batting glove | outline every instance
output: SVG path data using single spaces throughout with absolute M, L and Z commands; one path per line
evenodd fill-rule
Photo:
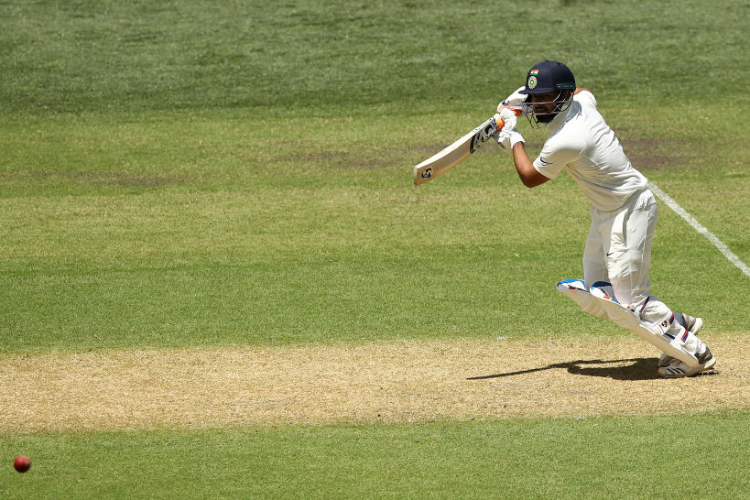
M 519 92 L 525 89 L 524 87 L 519 87 L 514 93 L 509 96 L 498 105 L 497 112 L 500 113 L 503 108 L 521 109 L 523 103 L 527 98 L 528 96 Z
M 503 149 L 511 153 L 513 148 L 518 142 L 526 142 L 517 129 L 517 117 L 510 109 L 506 108 L 500 111 L 500 115 L 504 122 L 504 127 L 498 132 L 497 139 L 497 144 Z

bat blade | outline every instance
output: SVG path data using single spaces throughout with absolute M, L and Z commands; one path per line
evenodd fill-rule
M 477 150 L 479 145 L 487 141 L 495 132 L 503 127 L 503 120 L 499 115 L 495 115 L 479 126 L 441 151 L 415 166 L 413 176 L 415 185 L 423 184 L 443 174 L 463 161 Z

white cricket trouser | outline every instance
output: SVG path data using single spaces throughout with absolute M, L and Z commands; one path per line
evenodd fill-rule
M 642 321 L 650 323 L 661 323 L 672 320 L 672 311 L 659 299 L 650 295 L 650 283 L 648 278 L 653 238 L 658 217 L 658 207 L 654 196 L 649 189 L 645 188 L 633 194 L 621 208 L 613 211 L 606 212 L 591 208 L 591 225 L 583 255 L 584 277 L 586 287 L 590 288 L 596 281 L 606 281 L 612 284 L 616 298 L 623 306 L 628 306 L 640 315 Z M 674 320 L 666 332 L 672 337 L 680 338 L 684 342 L 688 340 L 688 335 L 680 324 Z M 689 345 L 688 349 L 693 352 L 693 346 Z

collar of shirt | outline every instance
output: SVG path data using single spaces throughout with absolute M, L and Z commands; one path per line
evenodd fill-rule
M 555 132 L 566 122 L 576 114 L 579 106 L 575 101 L 572 101 L 566 110 L 558 114 L 547 126 L 551 134 Z

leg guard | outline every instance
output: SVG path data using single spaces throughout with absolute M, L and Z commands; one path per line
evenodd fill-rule
M 618 325 L 636 333 L 650 343 L 668 355 L 678 359 L 692 368 L 698 367 L 700 364 L 695 355 L 685 349 L 684 342 L 666 335 L 665 334 L 669 326 L 669 316 L 661 319 L 656 322 L 644 322 L 638 314 L 622 305 L 615 299 L 611 284 L 606 282 L 598 282 L 593 285 L 590 292 L 586 290 L 583 280 L 570 279 L 558 282 L 557 289 L 571 298 L 586 312 L 598 317 L 608 317 Z

